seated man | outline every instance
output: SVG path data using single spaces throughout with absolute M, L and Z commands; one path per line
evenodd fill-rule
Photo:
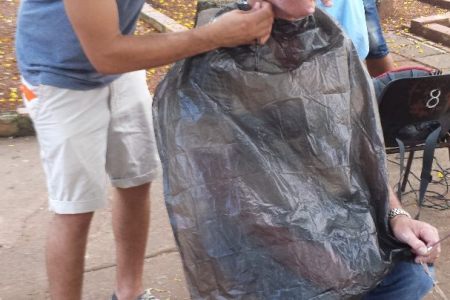
M 371 0 L 357 1 L 351 1 L 335 0 L 332 7 L 326 7 L 322 4 L 318 2 L 318 6 L 335 18 L 352 40 L 356 48 L 361 59 L 365 59 L 370 75 L 375 76 L 391 70 L 393 67 L 393 63 L 382 35 L 376 4 Z M 364 299 L 420 299 L 432 289 L 433 283 L 429 275 L 424 272 L 422 266 L 418 263 L 420 259 L 416 259 L 415 262 L 402 261 L 395 266 L 387 277 L 380 283 L 378 287 L 368 294 Z M 380 65 L 379 58 L 383 61 L 384 68 L 376 67 Z M 367 23 L 367 29 L 362 25 Z M 398 203 L 398 200 L 391 199 Z M 413 285 L 410 280 L 415 282 Z
M 322 296 L 339 298 L 366 293 L 367 299 L 420 299 L 434 284 L 420 264 L 409 261 L 400 261 L 374 290 L 373 285 L 384 273 L 384 256 L 391 251 L 386 247 L 379 253 L 379 244 L 408 248 L 413 254 L 415 262 L 433 263 L 439 252 L 439 245 L 430 252 L 426 249 L 439 240 L 437 230 L 429 224 L 411 219 L 388 186 L 385 168 L 385 153 L 368 78 L 354 49 L 330 19 L 320 12 L 310 19 L 296 9 L 295 1 L 271 0 L 277 19 L 268 44 L 218 50 L 177 64 L 160 85 L 155 97 L 155 125 L 159 149 L 165 169 L 165 194 L 170 216 L 185 267 L 193 298 L 262 299 L 305 299 Z M 356 13 L 364 8 L 341 0 L 336 6 Z M 384 240 L 391 232 L 402 246 Z M 365 51 L 358 51 L 363 58 L 367 55 L 367 46 Z M 368 265 L 362 257 L 372 259 Z M 357 253 L 346 251 L 357 248 Z M 371 153 L 362 157 L 361 153 Z

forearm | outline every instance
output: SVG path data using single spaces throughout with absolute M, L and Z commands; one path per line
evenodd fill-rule
M 128 36 L 118 35 L 112 40 L 100 51 L 90 54 L 89 58 L 98 71 L 105 74 L 118 73 L 154 67 L 168 64 L 184 58 L 215 49 L 218 45 L 211 36 L 210 28 L 207 26 L 185 32 L 173 33 L 156 33 L 145 36 Z
M 66 11 L 87 57 L 98 71 L 102 73 L 119 73 L 168 64 L 180 59 L 206 51 L 210 50 L 218 46 L 214 39 L 212 32 L 215 28 L 208 26 L 185 32 L 173 33 L 157 33 L 141 36 L 123 35 L 119 28 L 119 14 L 117 6 L 114 0 L 64 0 Z
M 416 262 L 433 263 L 439 255 L 441 245 L 437 244 L 439 240 L 439 235 L 437 229 L 429 224 L 415 220 L 406 214 L 401 213 L 389 219 L 389 224 L 393 234 L 400 241 L 410 246 L 413 253 L 416 255 L 415 260 Z M 401 208 L 401 204 L 399 200 L 396 196 L 392 188 L 388 186 L 389 192 L 389 203 L 390 209 Z M 428 247 L 432 247 L 432 245 L 436 245 L 431 252 Z
M 270 5 L 266 2 L 258 2 L 250 12 L 234 11 L 224 14 L 213 23 L 188 31 L 173 33 L 165 33 L 151 34 L 144 36 L 130 36 L 124 35 L 120 32 L 118 7 L 115 0 L 64 0 L 65 8 L 69 19 L 87 57 L 97 70 L 102 73 L 119 73 L 163 65 L 191 56 L 220 47 L 250 43 L 257 39 L 264 43 L 269 37 L 273 20 L 273 13 Z
M 400 208 L 402 208 L 402 206 L 398 198 L 392 188 L 393 187 L 388 186 L 389 194 L 389 209 Z

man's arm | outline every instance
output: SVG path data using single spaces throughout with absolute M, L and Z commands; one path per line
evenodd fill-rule
M 134 36 L 122 35 L 120 31 L 117 5 L 115 0 L 64 0 L 66 12 L 89 60 L 99 72 L 107 74 L 119 73 L 158 66 L 172 63 L 178 60 L 220 47 L 227 47 L 251 43 L 257 40 L 264 44 L 269 37 L 273 21 L 273 14 L 270 4 L 266 2 L 257 2 L 251 11 L 245 12 L 236 10 L 225 14 L 212 23 L 189 31 L 173 33 L 156 33 L 143 36 Z
M 389 220 L 390 226 L 393 233 L 398 240 L 409 245 L 412 249 L 412 251 L 416 256 L 415 261 L 418 263 L 422 262 L 427 263 L 431 263 L 435 261 L 441 251 L 439 243 L 430 253 L 427 248 L 439 241 L 439 235 L 437 229 L 431 225 L 427 223 L 411 219 L 409 216 L 403 215 L 398 215 Z M 401 204 L 393 191 L 391 187 L 389 187 L 389 199 L 390 209 L 401 208 Z

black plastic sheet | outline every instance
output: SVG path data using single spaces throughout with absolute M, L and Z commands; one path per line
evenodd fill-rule
M 164 172 L 165 199 L 174 233 L 182 258 L 192 298 L 197 299 L 334 299 L 357 298 L 375 286 L 390 267 L 393 241 L 389 234 L 387 220 L 388 193 L 384 146 L 372 86 L 352 44 L 330 18 L 319 10 L 312 16 L 293 23 L 277 19 L 270 39 L 265 46 L 252 45 L 228 49 L 220 49 L 179 62 L 173 67 L 157 89 L 154 101 L 154 120 L 158 144 Z

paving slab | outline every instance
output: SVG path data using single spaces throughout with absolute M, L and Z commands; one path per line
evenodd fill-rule
M 144 286 L 153 288 L 151 293 L 163 300 L 182 300 L 190 298 L 185 282 L 185 278 L 182 270 L 180 257 L 178 253 L 171 253 L 146 260 L 144 271 L 146 275 L 143 282 Z M 107 268 L 92 272 L 85 273 L 85 280 L 83 298 L 89 300 L 106 299 L 112 292 L 111 288 L 114 283 L 114 278 L 115 268 Z
M 395 62 L 399 63 L 398 62 L 406 61 L 409 59 L 405 57 L 400 55 L 393 52 L 391 52 L 392 60 L 393 58 L 394 62 Z
M 416 57 L 417 61 L 430 66 L 441 69 L 446 69 L 450 68 L 450 53 L 444 53 L 446 54 L 432 55 L 424 57 Z
M 44 261 L 45 233 L 51 215 L 47 210 L 47 196 L 44 175 L 39 158 L 39 152 L 35 137 L 0 139 L 0 196 L 0 264 L 2 271 L 0 275 L 0 300 L 19 299 L 46 299 L 47 284 Z M 152 200 L 151 226 L 146 254 L 147 260 L 146 266 L 148 270 L 145 280 L 155 288 L 162 289 L 169 287 L 170 280 L 177 277 L 184 284 L 181 265 L 164 204 L 161 180 L 159 179 L 153 185 L 151 194 Z M 110 294 L 113 281 L 104 282 L 98 272 L 105 274 L 114 274 L 115 265 L 113 236 L 111 226 L 110 207 L 97 212 L 93 219 L 86 256 L 86 271 L 89 277 L 97 278 L 92 287 L 87 283 L 85 292 L 99 295 L 96 286 L 100 284 L 105 286 Z M 154 281 L 157 274 L 166 274 L 168 280 L 159 282 Z M 169 290 L 176 295 L 178 290 Z M 89 297 L 85 299 L 107 299 Z M 180 293 L 180 300 L 186 292 Z M 171 265 L 170 269 L 164 265 Z
M 450 62 L 450 49 L 444 46 L 413 35 L 405 33 L 399 34 L 392 32 L 388 32 L 386 35 L 386 40 L 393 57 L 396 67 L 411 66 L 425 66 L 442 70 L 443 72 L 448 73 L 450 68 L 448 65 Z
M 415 19 L 411 21 L 410 31 L 415 34 L 426 38 L 427 39 L 450 46 L 450 13 L 446 15 L 439 15 Z
M 411 28 L 414 29 L 421 26 L 428 24 L 436 23 L 441 24 L 446 24 L 449 22 L 450 18 L 450 13 L 446 13 L 448 14 L 441 14 L 422 17 L 421 17 L 411 20 Z
M 403 35 L 400 35 L 394 32 L 387 32 L 385 33 L 385 37 L 387 44 L 391 47 L 397 45 L 404 46 L 408 45 L 412 45 L 416 42 L 414 40 L 410 38 Z
M 406 58 L 406 59 L 399 61 L 394 60 L 394 65 L 396 68 L 407 67 L 423 67 L 424 65 L 425 64 L 412 60 Z M 427 67 L 429 67 L 428 65 Z
M 393 44 L 389 45 L 389 46 L 391 50 L 392 51 L 396 53 L 401 53 L 402 56 L 410 58 L 418 58 L 425 57 L 433 55 L 443 54 L 443 50 L 437 49 L 424 43 L 417 41 L 410 44 Z

